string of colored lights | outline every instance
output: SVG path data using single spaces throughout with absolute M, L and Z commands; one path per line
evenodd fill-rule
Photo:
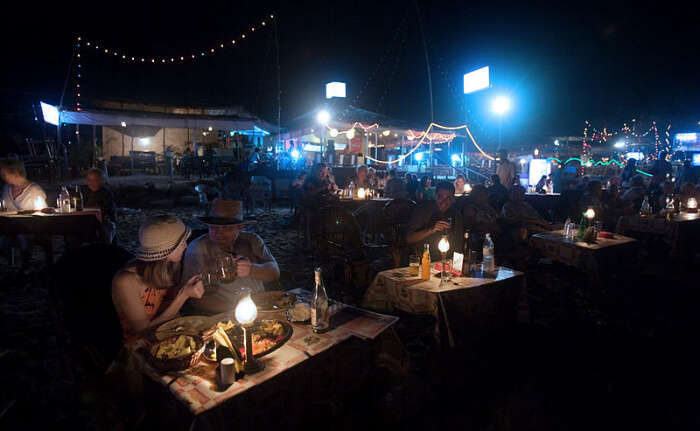
M 579 158 L 575 157 L 570 158 L 563 162 L 559 159 L 555 157 L 551 157 L 546 159 L 549 161 L 555 161 L 562 165 L 565 165 L 572 161 L 577 161 L 580 165 L 595 166 L 601 165 L 604 166 L 608 166 L 613 163 L 621 167 L 625 166 L 625 164 L 614 159 L 612 159 L 606 162 L 600 161 L 594 163 L 590 161 L 584 164 L 583 160 Z M 636 171 L 640 173 L 649 176 L 653 176 L 646 172 L 636 169 Z
M 80 80 L 82 77 L 82 73 L 83 73 L 82 69 L 81 50 L 80 52 L 81 44 L 81 37 L 77 37 L 76 48 L 77 67 L 75 83 L 76 87 L 75 89 L 76 99 L 76 110 L 79 111 L 81 110 L 81 106 L 80 101 L 81 93 Z
M 456 130 L 465 129 L 475 147 L 479 150 L 482 155 L 491 160 L 495 160 L 496 159 L 486 153 L 479 147 L 468 128 L 467 125 L 463 125 L 454 127 L 443 126 L 435 123 L 431 123 L 419 141 L 410 151 L 405 154 L 399 155 L 396 160 L 389 161 L 379 160 L 365 154 L 365 158 L 376 163 L 389 165 L 397 163 L 408 157 L 414 152 L 419 149 L 432 129 L 434 127 L 446 130 Z
M 625 139 L 636 138 L 637 144 L 641 146 L 641 140 L 653 132 L 654 153 L 649 155 L 650 159 L 656 159 L 661 151 L 669 152 L 671 148 L 670 135 L 671 124 L 667 125 L 665 131 L 666 136 L 662 144 L 658 131 L 658 126 L 656 121 L 652 121 L 651 126 L 643 133 L 637 133 L 636 130 L 637 121 L 634 117 L 632 120 L 632 128 L 629 127 L 627 123 L 623 123 L 622 128 L 618 131 L 612 132 L 608 132 L 606 127 L 601 133 L 592 127 L 590 121 L 585 121 L 583 133 L 582 150 L 582 155 L 587 155 L 591 147 L 590 142 L 595 141 L 605 143 L 608 139 L 621 134 Z
M 234 38 L 227 42 L 222 42 L 210 45 L 210 48 L 197 50 L 197 52 L 177 55 L 139 56 L 132 53 L 128 54 L 125 49 L 114 49 L 108 48 L 94 41 L 85 41 L 85 47 L 93 49 L 97 52 L 102 53 L 107 56 L 111 56 L 123 61 L 133 63 L 167 64 L 168 63 L 180 63 L 214 54 L 228 47 L 235 47 L 237 42 L 246 38 L 246 33 L 242 33 L 239 39 Z M 261 20 L 259 26 L 267 27 L 267 20 Z M 256 32 L 256 27 L 251 25 L 250 32 Z M 269 18 L 271 20 L 275 19 L 275 15 L 270 13 Z

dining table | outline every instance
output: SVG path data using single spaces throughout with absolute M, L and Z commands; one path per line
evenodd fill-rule
M 669 255 L 672 259 L 684 256 L 691 261 L 698 249 L 700 238 L 700 213 L 683 211 L 668 218 L 660 214 L 643 215 L 637 214 L 621 216 L 617 221 L 616 232 L 641 239 L 658 238 L 665 242 L 670 248 Z
M 264 365 L 264 369 L 257 373 L 243 376 L 228 387 L 221 385 L 217 378 L 217 363 L 202 358 L 197 365 L 183 371 L 162 373 L 152 366 L 143 347 L 148 346 L 149 336 L 124 347 L 138 370 L 161 387 L 186 408 L 186 412 L 178 411 L 184 419 L 183 428 L 195 429 L 198 422 L 205 428 L 218 426 L 212 424 L 236 424 L 236 429 L 252 429 L 276 424 L 280 419 L 285 420 L 293 413 L 290 409 L 303 409 L 310 399 L 330 399 L 333 393 L 356 387 L 367 382 L 369 371 L 376 360 L 377 341 L 399 318 L 331 301 L 330 330 L 324 333 L 315 333 L 308 322 L 290 322 L 293 334 L 282 346 L 259 359 Z M 287 321 L 285 310 L 258 312 L 258 319 L 274 319 Z M 220 321 L 233 320 L 233 311 L 208 317 L 213 325 Z M 288 292 L 295 294 L 300 301 L 310 302 L 311 292 L 301 289 L 295 289 Z
M 103 239 L 102 220 L 101 210 L 97 208 L 86 208 L 81 211 L 66 213 L 34 211 L 28 211 L 0 212 L 0 236 L 12 238 L 22 235 L 33 236 L 39 239 L 43 238 L 45 243 L 49 248 L 50 258 L 53 262 L 53 248 L 50 240 L 51 236 L 61 236 L 66 238 L 67 246 L 69 247 L 87 242 L 94 242 Z
M 526 281 L 524 273 L 505 267 L 497 267 L 492 274 L 474 273 L 469 276 L 454 276 L 448 281 L 442 282 L 439 271 L 432 269 L 430 278 L 426 280 L 411 273 L 409 266 L 379 272 L 366 292 L 362 303 L 363 307 L 382 313 L 403 313 L 432 316 L 435 322 L 433 334 L 438 346 L 443 349 L 465 344 L 469 341 L 505 327 L 519 320 L 526 320 L 528 316 L 525 293 Z

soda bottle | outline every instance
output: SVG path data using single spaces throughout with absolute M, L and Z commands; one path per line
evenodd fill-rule
M 430 278 L 431 262 L 429 244 L 424 244 L 424 250 L 421 262 L 421 280 L 429 280 Z

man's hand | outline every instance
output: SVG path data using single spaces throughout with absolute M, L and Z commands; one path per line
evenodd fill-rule
M 432 232 L 445 231 L 449 230 L 450 229 L 450 225 L 448 222 L 444 221 L 438 221 L 434 226 L 432 229 Z
M 241 257 L 236 260 L 236 271 L 237 277 L 249 277 L 251 274 L 251 269 L 252 265 L 250 260 L 244 257 Z
M 203 284 L 201 280 L 201 274 L 194 274 L 185 284 L 182 289 L 182 294 L 189 298 L 201 298 L 204 292 Z

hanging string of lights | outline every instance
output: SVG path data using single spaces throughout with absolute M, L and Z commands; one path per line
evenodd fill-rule
M 632 119 L 632 128 L 629 127 L 627 123 L 623 123 L 622 127 L 619 131 L 609 132 L 604 127 L 601 133 L 596 129 L 592 127 L 590 121 L 585 121 L 583 133 L 584 137 L 582 145 L 582 153 L 586 156 L 591 149 L 591 142 L 607 143 L 608 139 L 620 135 L 626 138 L 636 138 L 637 144 L 641 144 L 641 139 L 648 136 L 653 133 L 654 154 L 649 155 L 651 159 L 656 159 L 661 151 L 669 152 L 671 148 L 670 136 L 671 124 L 667 125 L 665 131 L 665 137 L 663 141 L 660 139 L 657 122 L 653 120 L 650 126 L 644 133 L 636 133 L 636 119 Z
M 107 47 L 95 41 L 85 41 L 84 46 L 86 49 L 112 57 L 127 63 L 162 64 L 183 63 L 189 61 L 193 61 L 200 58 L 213 55 L 227 48 L 234 47 L 248 36 L 244 32 L 237 38 L 233 38 L 229 41 L 210 44 L 208 48 L 200 49 L 193 52 L 186 53 L 182 52 L 178 55 L 164 55 L 152 56 L 134 55 L 134 53 L 128 53 L 126 49 L 112 48 Z M 275 15 L 270 13 L 269 17 L 261 20 L 259 26 L 265 28 L 268 24 L 267 19 L 271 20 L 275 19 Z M 250 33 L 255 32 L 260 27 L 250 26 Z M 80 44 L 80 38 L 78 38 L 78 44 Z

